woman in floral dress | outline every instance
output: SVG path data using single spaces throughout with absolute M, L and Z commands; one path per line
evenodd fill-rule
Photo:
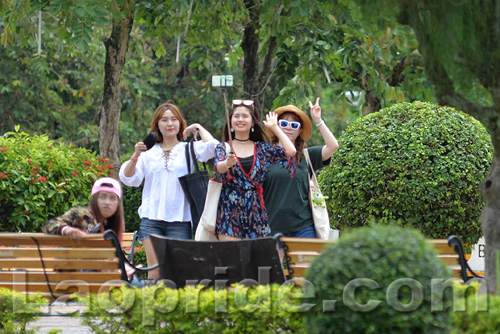
M 217 211 L 217 217 L 215 233 L 219 240 L 231 240 L 257 238 L 269 236 L 271 231 L 269 226 L 267 214 L 264 204 L 262 187 L 269 167 L 275 163 L 279 163 L 289 170 L 291 177 L 293 177 L 296 169 L 295 157 L 296 150 L 294 145 L 278 126 L 276 113 L 269 113 L 266 117 L 265 126 L 273 132 L 281 140 L 282 147 L 268 143 L 267 138 L 260 124 L 258 113 L 252 100 L 233 100 L 232 106 L 229 116 L 229 124 L 225 124 L 223 136 L 225 143 L 218 144 L 215 151 L 215 171 L 213 180 L 223 183 Z M 232 149 L 235 153 L 225 151 L 229 146 L 228 138 L 232 138 Z

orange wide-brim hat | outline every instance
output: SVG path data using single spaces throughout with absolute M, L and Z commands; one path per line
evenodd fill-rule
M 297 107 L 293 105 L 286 105 L 288 106 L 283 106 L 276 109 L 273 112 L 277 114 L 279 119 L 280 115 L 286 112 L 294 113 L 296 115 L 301 119 L 302 127 L 301 125 L 302 131 L 300 135 L 301 139 L 305 142 L 311 137 L 312 133 L 312 124 L 307 114 L 303 111 Z M 270 129 L 266 129 L 266 135 L 270 138 L 274 137 L 274 133 Z

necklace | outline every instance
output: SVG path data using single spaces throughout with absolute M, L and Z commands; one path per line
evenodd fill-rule
M 250 140 L 250 138 L 248 138 L 244 140 L 239 139 L 235 137 L 234 140 L 241 142 L 246 142 Z

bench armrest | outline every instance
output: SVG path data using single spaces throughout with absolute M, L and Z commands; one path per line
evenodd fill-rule
M 121 246 L 116 233 L 112 230 L 106 230 L 104 233 L 104 239 L 112 241 L 116 251 L 116 254 L 119 260 L 119 268 L 121 271 L 121 279 L 130 283 L 131 279 L 127 276 L 125 268 L 125 264 L 127 264 L 131 267 L 137 272 L 147 272 L 158 267 L 158 264 L 148 267 L 143 268 L 134 266 L 127 258 Z M 133 240 L 133 245 L 135 243 Z
M 467 272 L 469 272 L 475 277 L 479 278 L 483 278 L 483 277 L 477 274 L 472 270 L 468 264 L 467 260 L 465 259 L 465 255 L 462 244 L 460 240 L 457 236 L 451 234 L 448 238 L 448 245 L 454 248 L 456 253 L 458 254 L 458 261 L 461 269 L 460 270 L 460 274 L 464 282 L 467 282 L 469 279 Z

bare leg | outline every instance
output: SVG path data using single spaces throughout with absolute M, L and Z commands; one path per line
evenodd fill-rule
M 218 237 L 219 240 L 222 241 L 237 241 L 242 239 L 240 238 L 239 238 L 231 236 L 219 234 Z
M 148 267 L 154 265 L 158 263 L 158 261 L 151 242 L 149 238 L 142 240 L 146 254 L 147 262 Z M 157 267 L 156 269 L 150 270 L 148 273 L 148 278 L 151 279 L 157 279 L 159 276 L 159 270 Z

